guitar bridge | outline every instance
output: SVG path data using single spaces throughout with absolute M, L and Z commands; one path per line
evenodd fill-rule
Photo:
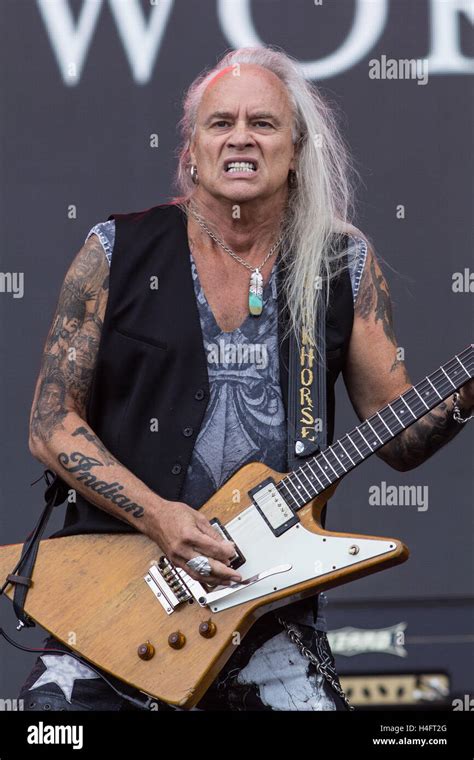
M 153 562 L 144 578 L 145 581 L 166 612 L 170 615 L 181 603 L 197 601 L 200 606 L 206 606 L 209 589 L 194 579 L 181 568 L 176 567 L 164 554 L 158 561 Z M 215 530 L 223 538 L 234 543 L 236 554 L 231 558 L 230 567 L 235 570 L 247 561 L 242 553 L 218 518 L 214 518 L 209 522 Z
M 208 592 L 200 583 L 192 578 L 182 569 L 175 566 L 164 554 L 157 562 L 153 562 L 144 578 L 145 581 L 157 599 L 163 607 L 167 614 L 171 614 L 182 603 L 197 601 L 201 606 L 205 606 L 205 599 Z

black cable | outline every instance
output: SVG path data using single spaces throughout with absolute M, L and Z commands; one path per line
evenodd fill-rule
M 26 647 L 16 642 L 0 627 L 0 635 L 4 637 L 6 641 L 16 648 L 23 651 L 34 654 L 41 653 L 53 653 L 62 655 L 68 654 L 79 662 L 86 665 L 94 672 L 121 698 L 143 710 L 150 710 L 150 705 L 155 701 L 152 697 L 148 696 L 146 701 L 141 701 L 123 693 L 117 688 L 101 673 L 92 665 L 84 660 L 69 649 L 66 651 L 53 648 L 32 648 Z M 20 558 L 10 574 L 14 576 L 20 567 L 26 560 L 34 544 L 33 540 L 26 547 L 24 554 Z M 43 478 L 49 487 L 48 471 L 45 471 L 42 476 L 29 485 L 33 485 Z M 27 537 L 26 542 L 31 540 L 33 536 L 37 531 L 41 523 L 41 517 L 40 520 L 33 530 Z M 0 588 L 0 596 L 3 595 L 8 585 L 12 584 L 12 581 L 6 580 Z
M 35 542 L 31 542 L 26 548 L 24 554 L 20 558 L 10 574 L 13 575 L 18 571 L 20 567 L 27 559 Z M 45 470 L 41 476 L 36 480 L 30 483 L 30 487 L 44 479 L 48 487 L 51 485 L 48 473 L 51 471 Z M 12 584 L 12 581 L 6 580 L 0 588 L 0 596 L 3 594 L 8 585 Z M 30 540 L 40 524 L 38 523 L 26 538 L 24 544 Z
M 4 637 L 6 641 L 16 648 L 29 653 L 50 653 L 63 655 L 67 654 L 81 663 L 86 665 L 101 678 L 105 681 L 105 682 L 120 698 L 124 699 L 142 710 L 150 710 L 150 705 L 155 701 L 152 697 L 148 696 L 146 701 L 141 701 L 123 693 L 117 688 L 101 673 L 92 665 L 88 661 L 87 663 L 79 656 L 70 650 L 66 651 L 53 648 L 32 648 L 26 647 L 16 642 L 8 636 L 4 629 L 0 627 L 0 635 Z

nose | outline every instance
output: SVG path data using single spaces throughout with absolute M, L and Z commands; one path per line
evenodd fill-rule
M 228 147 L 243 148 L 254 145 L 254 140 L 248 126 L 245 122 L 237 122 L 235 125 L 231 133 L 229 134 L 227 143 Z

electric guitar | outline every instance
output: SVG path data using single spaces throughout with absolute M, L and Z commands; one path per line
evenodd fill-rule
M 41 540 L 25 609 L 31 618 L 87 660 L 153 697 L 187 709 L 198 702 L 233 652 L 236 631 L 242 638 L 261 615 L 273 609 L 401 563 L 409 557 L 407 547 L 398 539 L 324 531 L 320 524 L 321 511 L 342 477 L 473 377 L 474 344 L 396 398 L 337 441 L 287 474 L 277 473 L 261 463 L 249 463 L 232 476 L 201 509 L 217 531 L 236 544 L 236 555 L 231 565 L 241 573 L 243 581 L 227 586 L 210 587 L 194 580 L 182 569 L 174 565 L 153 541 L 143 535 L 82 535 Z M 5 578 L 20 557 L 22 544 L 0 547 L 0 579 Z M 7 595 L 13 598 L 13 587 L 8 586 Z M 242 495 L 236 504 L 235 493 Z

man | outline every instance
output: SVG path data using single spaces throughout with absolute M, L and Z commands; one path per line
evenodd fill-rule
M 34 456 L 58 473 L 77 494 L 77 503 L 69 506 L 62 536 L 88 531 L 141 531 L 158 543 L 170 559 L 199 581 L 198 564 L 204 560 L 209 584 L 227 584 L 242 577 L 229 566 L 234 550 L 230 542 L 220 539 L 198 509 L 223 482 L 246 462 L 260 460 L 278 471 L 286 471 L 287 373 L 283 324 L 300 334 L 303 327 L 314 343 L 317 303 L 330 290 L 327 326 L 328 439 L 333 437 L 334 381 L 341 370 L 353 405 L 362 420 L 411 386 L 403 361 L 398 359 L 387 286 L 367 237 L 348 223 L 350 192 L 344 148 L 327 107 L 288 57 L 269 48 L 235 50 L 193 83 L 186 97 L 182 127 L 184 142 L 177 174 L 182 194 L 175 202 L 136 214 L 119 215 L 93 228 L 66 275 L 48 340 L 32 409 L 30 447 Z M 200 703 L 197 709 L 324 710 L 347 709 L 327 641 L 321 595 L 318 603 L 309 599 L 265 615 L 252 628 Z M 21 692 L 26 709 L 129 709 L 126 685 L 109 678 L 125 697 L 120 697 L 99 675 L 67 654 L 67 649 L 51 638 L 47 643 L 66 652 L 40 657 Z M 422 463 L 463 428 L 453 417 L 453 398 L 448 399 L 377 452 L 392 467 L 405 471 Z M 50 378 L 60 377 L 65 396 L 44 416 L 42 393 Z M 457 403 L 461 415 L 469 416 L 474 396 L 472 382 L 462 388 Z M 82 317 L 69 339 L 62 326 L 73 301 Z M 294 624 L 318 664 L 305 658 L 287 633 Z M 266 361 L 243 361 L 258 345 Z

